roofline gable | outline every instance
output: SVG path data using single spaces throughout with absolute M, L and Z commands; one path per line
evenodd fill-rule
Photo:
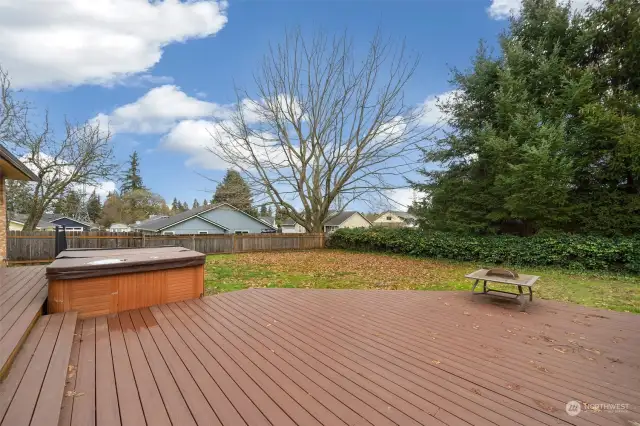
M 196 218 L 218 227 L 228 232 L 229 228 L 228 228 L 214 221 L 212 221 L 204 217 L 200 216 L 200 213 L 204 213 L 214 209 L 210 209 L 187 217 L 181 220 L 157 229 L 158 232 L 165 230 L 179 224 Z

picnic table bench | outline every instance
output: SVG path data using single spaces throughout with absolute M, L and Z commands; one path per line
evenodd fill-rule
M 521 274 L 517 274 L 515 278 L 498 275 L 491 275 L 489 269 L 480 269 L 464 276 L 467 278 L 475 280 L 471 290 L 472 296 L 481 295 L 490 295 L 499 297 L 503 297 L 515 300 L 520 303 L 520 311 L 525 311 L 527 303 L 533 301 L 533 286 L 540 276 Z M 487 287 L 487 282 L 493 282 L 503 284 L 515 285 L 518 289 L 518 293 L 491 289 Z M 476 292 L 476 288 L 481 281 L 483 281 L 482 292 Z M 523 287 L 528 288 L 528 294 L 523 293 Z

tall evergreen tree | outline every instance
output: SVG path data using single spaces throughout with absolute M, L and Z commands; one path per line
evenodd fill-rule
M 213 203 L 220 203 L 225 202 L 249 214 L 256 215 L 257 211 L 253 208 L 252 203 L 253 201 L 250 188 L 249 186 L 237 171 L 229 169 L 221 183 L 217 187 L 213 199 Z
M 69 191 L 55 203 L 54 208 L 54 213 L 69 217 L 73 217 L 79 212 L 82 201 L 80 194 L 76 191 Z
M 181 211 L 188 211 L 189 209 L 188 203 L 186 201 L 182 203 L 181 207 Z
M 263 203 L 260 207 L 259 215 L 262 216 L 267 216 L 268 214 L 267 210 L 267 206 L 264 204 Z
M 632 234 L 640 231 L 640 81 L 637 67 L 640 62 L 640 7 L 635 0 L 606 1 L 572 17 L 569 6 L 551 0 L 524 0 L 521 15 L 511 21 L 509 31 L 501 37 L 499 57 L 492 57 L 481 44 L 470 71 L 453 71 L 454 96 L 441 104 L 452 130 L 425 153 L 425 161 L 439 163 L 442 167 L 421 170 L 427 181 L 413 185 L 429 195 L 416 207 L 424 225 L 446 230 L 489 232 L 517 225 L 521 233 L 528 234 L 544 229 L 611 234 Z
M 90 196 L 87 202 L 87 208 L 90 220 L 95 223 L 98 222 L 102 214 L 102 203 L 99 195 L 97 195 L 95 189 Z
M 209 205 L 209 203 L 207 199 L 205 199 L 207 198 L 203 199 L 203 201 L 202 205 L 205 206 Z
M 180 202 L 178 201 L 176 197 L 174 197 L 174 198 L 171 205 L 171 210 L 173 214 L 177 214 L 178 213 L 182 210 L 182 206 Z
M 145 189 L 140 173 L 139 166 L 139 157 L 137 151 L 134 151 L 129 158 L 129 166 L 122 178 L 121 193 L 124 194 L 130 191 Z
M 192 205 L 192 209 L 194 209 L 200 207 L 199 201 L 196 199 L 195 198 Z

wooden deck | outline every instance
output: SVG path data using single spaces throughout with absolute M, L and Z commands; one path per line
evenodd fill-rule
M 35 267 L 7 268 L 0 268 L 0 378 L 4 377 L 19 347 L 42 312 L 43 305 L 47 297 L 47 281 L 45 275 L 45 267 L 39 266 Z
M 44 316 L 40 318 L 25 341 L 5 379 L 0 384 L 0 424 L 8 426 L 56 426 L 66 381 L 77 316 L 76 312 L 71 312 Z
M 640 418 L 640 316 L 536 300 L 524 314 L 513 304 L 471 301 L 467 293 L 333 290 L 254 289 L 78 321 L 59 425 L 306 425 L 557 425 L 638 425 Z M 564 409 L 571 399 L 592 403 L 631 404 L 623 413 L 583 412 L 572 418 Z

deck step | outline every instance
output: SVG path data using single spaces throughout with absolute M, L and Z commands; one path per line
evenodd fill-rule
M 25 426 L 29 425 L 54 426 L 58 424 L 59 414 L 67 378 L 70 355 L 73 343 L 77 319 L 77 312 L 69 312 L 42 316 L 35 325 L 16 356 L 14 362 L 0 386 L 0 426 Z

